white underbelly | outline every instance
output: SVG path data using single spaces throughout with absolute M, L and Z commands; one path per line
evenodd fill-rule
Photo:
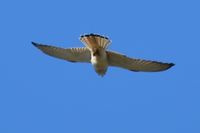
M 108 65 L 107 59 L 106 58 L 104 59 L 100 58 L 102 59 L 94 58 L 96 57 L 92 58 L 91 57 L 91 62 L 93 66 L 98 67 L 103 67 Z
M 104 75 L 106 72 L 108 67 L 108 63 L 107 58 L 100 58 L 92 57 L 91 60 L 91 62 L 93 66 L 94 67 L 96 72 L 101 75 Z

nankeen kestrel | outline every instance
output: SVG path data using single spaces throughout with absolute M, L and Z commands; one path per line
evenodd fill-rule
M 105 74 L 107 70 L 108 66 L 113 66 L 122 68 L 130 70 L 136 72 L 140 71 L 145 72 L 153 72 L 164 71 L 175 65 L 172 63 L 165 63 L 154 61 L 144 60 L 132 58 L 130 58 L 125 55 L 116 52 L 110 51 L 107 50 L 107 48 L 111 42 L 107 37 L 96 34 L 87 34 L 81 36 L 80 39 L 86 47 L 76 48 L 61 48 L 53 46 L 46 45 L 33 42 L 31 43 L 35 46 L 40 49 L 44 53 L 54 57 L 66 60 L 72 62 L 82 62 L 91 63 L 93 66 L 96 72 L 101 76 L 105 75 Z

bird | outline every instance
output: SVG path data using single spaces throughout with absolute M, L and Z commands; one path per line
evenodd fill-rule
M 91 63 L 94 68 L 94 69 L 98 75 L 103 77 L 106 73 L 108 69 L 108 67 L 112 66 L 113 67 L 117 67 L 125 69 L 136 72 L 158 72 L 166 70 L 170 68 L 176 64 L 172 63 L 166 63 L 155 61 L 140 59 L 135 58 L 131 58 L 123 54 L 116 52 L 108 50 L 108 46 L 111 44 L 111 40 L 107 37 L 102 35 L 90 33 L 91 34 L 85 34 L 80 36 L 80 40 L 85 46 L 86 47 L 65 48 L 58 47 L 34 42 L 32 42 L 33 45 L 39 49 L 44 53 L 50 56 L 61 59 L 71 62 L 74 62 Z

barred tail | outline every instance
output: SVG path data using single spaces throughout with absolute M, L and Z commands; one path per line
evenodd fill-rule
M 98 48 L 100 47 L 106 49 L 107 49 L 108 46 L 111 42 L 107 37 L 96 34 L 89 34 L 85 35 L 82 35 L 80 38 L 81 42 L 83 42 L 86 46 L 87 47 L 90 49 Z

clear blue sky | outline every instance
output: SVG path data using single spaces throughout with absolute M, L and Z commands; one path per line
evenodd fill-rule
M 138 1 L 130 0 L 53 0 L 34 0 L 30 1 L 26 0 L 1 0 L 0 5 L 0 40 L 1 46 L 0 59 L 0 133 L 135 133 L 199 133 L 200 131 L 200 62 L 200 2 L 192 0 L 142 0 Z M 90 64 L 75 64 L 56 59 L 45 55 L 31 45 L 31 41 L 39 42 L 64 47 L 69 47 L 84 46 L 78 39 L 82 33 L 97 33 L 109 36 L 113 42 L 109 48 L 133 57 L 166 62 L 172 62 L 177 65 L 168 71 L 157 73 L 138 73 L 116 68 L 110 68 L 103 79 L 97 75 Z

